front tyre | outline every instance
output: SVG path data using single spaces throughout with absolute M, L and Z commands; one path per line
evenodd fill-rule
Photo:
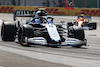
M 21 25 L 18 30 L 18 39 L 19 43 L 23 46 L 30 46 L 30 42 L 29 44 L 28 39 L 34 37 L 34 30 L 32 26 L 27 24 L 23 25 Z
M 20 28 L 18 32 L 18 40 L 20 44 L 20 45 L 25 46 L 30 46 L 30 44 L 28 42 L 28 37 L 25 37 L 23 34 L 23 30 Z
M 85 35 L 84 31 L 82 27 L 74 26 L 73 26 L 69 28 L 68 33 L 68 37 L 73 38 L 79 39 L 80 40 L 84 40 L 85 39 Z
M 84 31 L 82 27 L 74 26 L 73 26 L 69 28 L 68 33 L 68 37 L 71 38 L 75 38 L 79 40 L 84 41 L 85 39 L 85 35 Z M 84 44 L 82 44 L 73 46 L 71 47 L 82 48 L 80 47 Z

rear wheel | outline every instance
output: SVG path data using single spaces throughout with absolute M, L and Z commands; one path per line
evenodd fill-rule
M 16 37 L 16 25 L 13 23 L 3 23 L 1 29 L 1 37 L 3 41 L 14 41 Z

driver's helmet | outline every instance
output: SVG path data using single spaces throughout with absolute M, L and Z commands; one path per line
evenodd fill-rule
M 37 19 L 35 19 L 35 23 L 38 24 L 39 24 L 39 20 Z
M 80 14 L 82 15 L 78 18 L 79 22 L 81 19 L 81 21 L 85 21 L 86 19 L 84 15 L 85 14 Z
M 46 13 L 45 8 L 38 8 L 38 11 L 36 12 L 36 16 L 47 16 L 47 11 Z
M 81 14 L 81 17 L 84 18 L 84 14 Z

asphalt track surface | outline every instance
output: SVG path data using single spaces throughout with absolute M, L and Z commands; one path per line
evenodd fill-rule
M 33 45 L 30 47 L 24 47 L 17 43 L 17 39 L 15 42 L 3 42 L 0 37 L 0 67 L 57 67 L 55 66 L 60 67 L 100 67 L 100 17 L 92 17 L 92 20 L 97 22 L 97 30 L 92 31 L 90 30 L 85 30 L 86 40 L 87 38 L 87 45 L 89 46 L 84 46 L 81 48 L 74 48 L 70 46 L 66 46 L 56 47 L 58 48 L 44 46 L 38 45 Z M 60 23 L 60 21 L 65 21 L 65 26 L 67 21 L 68 22 L 71 21 L 77 18 L 76 16 L 51 16 L 55 18 L 53 22 Z M 13 15 L 11 14 L 0 14 L 0 19 L 9 20 L 12 20 Z M 1 24 L 1 20 L 0 21 L 0 26 Z

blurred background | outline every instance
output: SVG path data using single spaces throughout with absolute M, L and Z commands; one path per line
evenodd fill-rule
M 38 6 L 51 7 L 66 7 L 66 5 L 67 3 L 67 6 L 71 7 L 73 4 L 74 6 L 72 7 L 76 8 L 100 8 L 100 0 L 0 0 L 0 5 L 9 5 L 22 6 Z M 73 1 L 73 2 L 72 3 L 72 1 Z

